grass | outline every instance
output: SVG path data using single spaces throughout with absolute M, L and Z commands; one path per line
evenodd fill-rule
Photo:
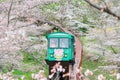
M 18 77 L 18 80 L 21 80 L 20 76 L 21 78 L 21 76 L 25 76 L 24 80 L 32 80 L 31 74 L 34 72 L 26 72 L 16 69 L 13 71 L 13 75 Z
M 45 63 L 44 60 L 45 58 L 45 51 L 42 51 L 44 54 L 39 54 L 38 52 L 34 52 L 30 53 L 25 51 L 21 51 L 21 52 L 23 56 L 23 66 L 24 64 L 28 64 L 29 65 L 22 67 L 25 69 L 22 69 L 18 70 L 20 69 L 15 69 L 12 74 L 14 74 L 12 75 L 18 78 L 18 80 L 21 80 L 21 77 L 24 76 L 25 77 L 24 80 L 32 80 L 31 74 L 34 74 L 32 73 L 37 74 L 39 71 L 40 70 L 43 69 L 45 72 L 46 78 L 48 75 L 48 67 Z M 38 68 L 32 69 L 27 69 L 29 68 L 33 68 L 30 66 L 37 66 L 35 65 L 39 66 L 39 69 Z M 38 56 L 37 60 L 32 56 Z
M 120 48 L 116 47 L 113 47 L 113 49 L 109 46 L 105 46 L 106 49 L 112 51 L 114 53 L 115 50 L 116 53 L 120 53 Z M 114 48 L 114 51 L 113 50 Z
M 41 53 L 41 54 L 37 52 L 34 52 L 30 53 L 25 51 L 21 51 L 21 52 L 23 56 L 23 66 L 24 64 L 28 64 L 26 67 L 25 65 L 23 70 L 16 69 L 14 70 L 13 75 L 19 78 L 19 80 L 22 80 L 20 78 L 21 76 L 25 76 L 25 79 L 23 80 L 32 80 L 31 74 L 34 73 L 35 73 L 35 74 L 39 72 L 39 70 L 41 70 L 42 68 L 45 72 L 46 78 L 48 75 L 48 66 L 46 65 L 44 61 L 45 57 L 45 51 L 42 51 L 44 54 Z M 32 66 L 37 66 L 35 65 L 39 66 L 39 69 L 37 68 L 36 67 L 34 71 L 34 69 L 29 69 L 27 68 L 32 68 Z M 36 59 L 32 56 L 38 56 Z
M 52 10 L 52 12 L 57 10 L 60 6 L 60 3 L 52 2 L 54 3 L 49 3 L 41 7 L 41 9 L 45 12 L 51 12 Z
M 84 49 L 84 54 L 82 64 L 83 71 L 82 69 L 83 74 L 87 69 L 88 69 L 92 71 L 93 72 L 93 76 L 88 76 L 90 77 L 86 76 L 91 80 L 97 80 L 98 75 L 103 74 L 106 78 L 106 80 L 111 80 L 109 79 L 116 80 L 115 76 L 111 76 L 111 75 L 110 71 L 102 70 L 97 67 L 102 66 L 106 66 L 110 64 L 109 62 L 103 62 L 104 58 L 103 59 L 104 56 L 99 55 L 99 53 L 92 50 L 88 51 L 89 50 Z M 93 44 L 97 42 L 97 39 L 93 39 L 87 40 L 86 36 L 82 36 L 81 39 L 83 46 L 84 46 L 89 43 Z M 92 56 L 92 54 L 100 56 L 100 59 L 97 61 L 91 61 L 87 58 L 87 54 L 85 53 L 91 54 Z M 114 48 L 115 51 L 118 52 L 120 51 L 118 48 Z M 112 51 L 110 47 L 106 47 L 106 50 L 111 50 Z
M 32 80 L 31 74 L 34 74 L 32 73 L 36 74 L 40 71 L 39 70 L 43 69 L 45 72 L 46 78 L 48 75 L 48 67 L 45 63 L 44 61 L 45 57 L 45 51 L 41 51 L 43 52 L 40 54 L 37 52 L 29 53 L 25 51 L 21 51 L 21 53 L 23 56 L 23 62 L 20 69 L 18 68 L 14 69 L 12 73 L 12 75 L 14 78 L 18 78 L 18 80 L 22 80 L 21 77 L 24 76 L 24 80 Z M 1 67 L 3 71 L 2 72 L 2 73 L 6 73 L 7 74 L 11 69 L 11 65 L 7 64 L 5 65 L 4 65 Z M 38 56 L 38 58 L 36 59 L 32 56 Z
M 30 62 L 35 63 L 37 63 L 34 57 L 33 58 L 33 54 L 37 54 L 35 55 L 39 54 L 36 52 L 32 53 L 28 53 L 28 52 L 23 51 L 21 52 L 23 56 L 23 62 L 26 63 L 32 63 Z
M 0 0 L 0 2 L 3 2 L 7 0 L 5 0 Z
M 96 69 L 97 67 L 98 69 L 98 65 L 99 66 L 107 65 L 107 63 L 102 62 L 102 58 L 97 61 L 91 61 L 87 59 L 84 57 L 83 58 L 83 62 L 82 67 L 84 68 L 88 68 L 92 70 Z
M 27 64 L 28 63 L 39 64 L 43 62 L 45 58 L 45 53 L 47 52 L 43 51 L 40 51 L 44 53 L 32 52 L 30 53 L 25 51 L 21 51 L 21 52 L 23 56 L 23 62 Z
M 46 72 L 44 73 L 47 78 L 49 75 L 49 67 L 47 65 L 42 69 Z
M 115 77 L 111 76 L 110 77 L 110 72 L 108 71 L 98 69 L 99 66 L 105 66 L 109 64 L 110 63 L 102 62 L 102 59 L 100 59 L 97 61 L 90 61 L 84 57 L 83 56 L 83 61 L 82 65 L 83 71 L 82 70 L 83 74 L 87 68 L 88 69 L 92 71 L 93 72 L 93 76 L 91 76 L 87 77 L 91 80 L 97 80 L 97 76 L 101 74 L 103 74 L 106 78 L 106 80 L 113 79 L 111 80 L 116 80 Z
M 13 64 L 6 63 L 0 66 L 1 72 L 7 73 L 7 72 L 11 71 L 12 65 Z

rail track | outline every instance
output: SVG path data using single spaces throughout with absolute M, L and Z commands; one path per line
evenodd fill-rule
M 77 35 L 75 35 L 71 32 L 60 26 L 56 25 L 55 24 L 56 28 L 57 28 L 63 32 L 64 32 L 74 35 L 75 39 L 75 60 L 74 64 L 71 64 L 67 63 L 69 64 L 57 62 L 54 64 L 49 65 L 49 70 L 50 74 L 49 72 L 50 76 L 52 76 L 50 80 L 82 80 L 80 72 L 82 71 L 80 71 L 81 69 L 80 70 L 82 63 L 82 47 L 81 42 L 78 36 L 77 38 Z M 61 71 L 57 68 L 61 67 L 59 66 L 62 66 L 61 70 Z M 64 68 L 65 70 L 66 71 L 62 71 Z M 55 71 L 52 71 L 53 70 Z

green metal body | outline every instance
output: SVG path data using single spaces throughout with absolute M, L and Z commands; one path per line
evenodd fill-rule
M 70 34 L 62 32 L 53 32 L 55 33 L 48 34 L 46 37 L 48 41 L 47 53 L 46 60 L 49 61 L 74 61 L 74 45 L 75 39 L 74 41 L 74 36 Z M 52 45 L 55 44 L 54 46 Z

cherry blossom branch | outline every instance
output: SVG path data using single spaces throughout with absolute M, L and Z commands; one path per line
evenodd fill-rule
M 120 20 L 120 16 L 114 13 L 108 8 L 106 4 L 104 5 L 107 7 L 100 7 L 94 4 L 88 0 L 83 0 L 86 2 L 91 6 L 99 10 L 107 13 L 115 17 Z

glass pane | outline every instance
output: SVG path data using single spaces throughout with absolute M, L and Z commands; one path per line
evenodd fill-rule
M 57 48 L 58 46 L 58 39 L 57 38 L 53 38 L 51 39 L 50 40 L 50 48 Z
M 61 38 L 60 41 L 60 48 L 68 48 L 69 44 L 68 46 L 68 38 Z

